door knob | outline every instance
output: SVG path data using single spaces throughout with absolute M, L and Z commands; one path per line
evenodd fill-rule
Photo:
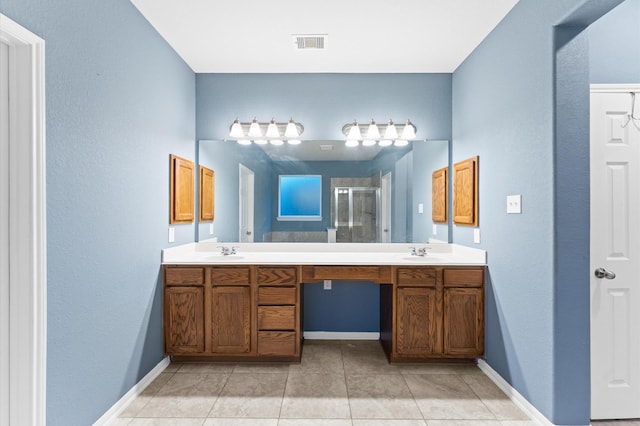
M 616 278 L 616 274 L 610 271 L 609 271 L 604 268 L 600 267 L 601 268 L 597 268 L 594 272 L 594 275 L 598 278 L 602 278 L 609 279 L 611 280 Z
M 250 235 L 253 233 L 251 231 L 247 231 L 246 234 L 246 235 Z

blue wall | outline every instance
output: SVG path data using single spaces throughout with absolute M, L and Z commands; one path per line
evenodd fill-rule
M 453 162 L 480 155 L 480 227 L 482 231 L 482 247 L 488 251 L 486 361 L 539 410 L 556 424 L 580 425 L 589 423 L 590 410 L 589 357 L 589 268 L 588 47 L 585 34 L 579 32 L 620 1 L 587 1 L 521 0 L 499 25 L 455 72 L 453 78 Z M 505 200 L 508 194 L 522 194 L 523 214 L 506 215 Z M 473 228 L 454 226 L 453 239 L 457 244 L 473 245 Z
M 625 1 L 593 24 L 588 29 L 589 52 L 590 82 L 600 84 L 613 84 L 636 83 L 640 82 L 640 0 L 625 0 Z
M 195 75 L 128 1 L 64 0 L 46 2 L 35 0 L 1 0 L 0 11 L 43 38 L 46 42 L 48 306 L 47 425 L 87 425 L 93 423 L 162 359 L 160 261 L 160 250 L 167 247 L 169 159 L 171 153 L 194 160 L 195 120 Z M 176 245 L 193 241 L 194 225 L 176 226 Z

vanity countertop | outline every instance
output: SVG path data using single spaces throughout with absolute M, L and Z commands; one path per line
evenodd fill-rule
M 172 265 L 179 264 L 236 265 L 257 264 L 268 265 L 273 264 L 304 265 L 486 265 L 486 251 L 455 244 L 438 243 L 418 244 L 399 243 L 383 244 L 337 243 L 223 243 L 206 241 L 197 243 L 191 243 L 162 250 L 162 263 Z M 236 247 L 236 254 L 222 255 L 220 247 Z M 427 254 L 423 256 L 410 255 L 413 247 L 417 249 L 427 248 Z

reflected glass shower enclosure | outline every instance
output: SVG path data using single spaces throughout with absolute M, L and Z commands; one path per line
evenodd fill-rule
M 380 192 L 379 188 L 373 187 L 335 187 L 332 200 L 333 208 L 333 224 L 336 229 L 336 242 L 355 242 L 360 243 L 379 242 L 379 230 L 378 222 L 380 207 Z

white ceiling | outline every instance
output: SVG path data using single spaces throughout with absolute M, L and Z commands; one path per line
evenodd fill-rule
M 271 1 L 241 0 L 131 0 L 146 18 L 196 73 L 452 73 L 519 0 L 397 0 L 393 1 L 373 0 L 324 0 L 318 1 L 282 0 Z M 292 34 L 328 34 L 328 49 L 295 51 Z

